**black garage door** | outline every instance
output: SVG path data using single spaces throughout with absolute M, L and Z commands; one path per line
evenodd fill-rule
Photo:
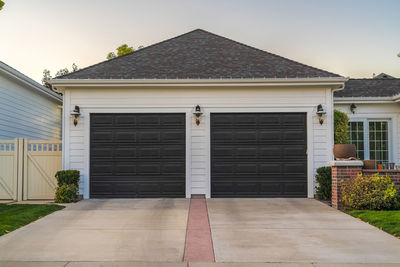
M 90 197 L 95 198 L 151 197 L 185 197 L 185 114 L 92 114 L 90 120 L 91 127 L 90 142 Z
M 307 197 L 307 152 L 306 113 L 216 113 L 211 115 L 211 197 Z

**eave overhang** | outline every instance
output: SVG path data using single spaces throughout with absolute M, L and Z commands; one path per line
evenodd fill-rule
M 334 89 L 339 89 L 343 88 L 344 84 L 348 79 L 343 77 L 330 77 L 328 78 L 280 78 L 228 79 L 54 79 L 50 81 L 51 85 L 59 90 L 78 88 L 116 88 L 155 87 L 159 88 L 184 87 L 328 87 Z
M 30 78 L 20 73 L 14 69 L 7 65 L 1 62 L 0 63 L 0 73 L 1 73 L 14 80 L 20 84 L 24 86 L 26 86 L 34 90 L 40 94 L 53 100 L 54 100 L 59 103 L 62 103 L 62 96 L 59 95 L 47 88 L 39 84 Z
M 376 103 L 374 104 L 394 103 L 400 103 L 400 93 L 396 95 L 387 97 L 334 97 L 334 103 L 337 104 L 349 104 L 353 103 L 364 104 L 371 104 Z

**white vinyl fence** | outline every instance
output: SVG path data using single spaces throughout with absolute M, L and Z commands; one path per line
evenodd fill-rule
M 0 140 L 0 200 L 16 200 L 53 199 L 57 183 L 54 176 L 57 171 L 62 169 L 62 146 L 60 140 L 49 141 L 39 140 L 29 140 L 25 138 L 18 138 L 13 140 Z

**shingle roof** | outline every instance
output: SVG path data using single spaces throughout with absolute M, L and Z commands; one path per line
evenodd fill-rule
M 335 92 L 334 96 L 337 97 L 388 97 L 393 96 L 400 93 L 400 79 L 388 79 L 390 78 L 378 79 L 375 78 L 371 79 L 349 79 L 345 84 L 345 90 Z
M 339 75 L 315 68 L 248 46 L 203 30 L 198 29 L 187 33 L 147 47 L 126 55 L 111 59 L 57 78 L 61 79 L 189 79 L 251 78 L 305 78 L 328 77 L 342 77 Z

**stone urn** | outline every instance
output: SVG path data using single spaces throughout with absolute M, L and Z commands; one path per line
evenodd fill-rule
M 356 146 L 353 144 L 335 144 L 333 150 L 335 159 L 339 160 L 356 159 Z

